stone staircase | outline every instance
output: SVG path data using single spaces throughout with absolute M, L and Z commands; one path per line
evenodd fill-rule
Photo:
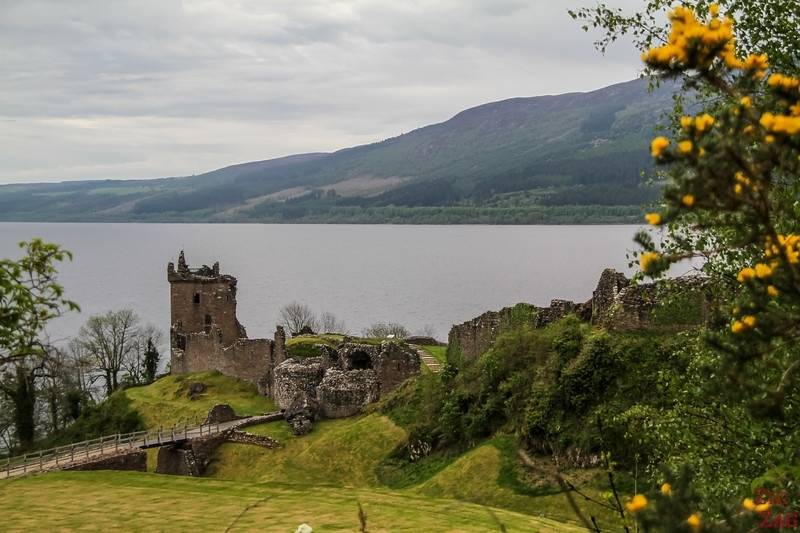
M 417 353 L 424 364 L 434 373 L 440 373 L 442 366 L 436 358 L 428 352 L 421 347 L 417 345 L 410 345 Z

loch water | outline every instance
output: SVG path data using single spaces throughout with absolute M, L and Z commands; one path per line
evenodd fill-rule
M 169 288 L 166 278 L 166 266 L 183 249 L 191 267 L 220 261 L 222 272 L 238 277 L 238 315 L 250 337 L 272 337 L 281 306 L 293 301 L 304 302 L 318 312 L 331 311 L 355 334 L 374 322 L 397 322 L 415 333 L 430 325 L 440 339 L 445 339 L 450 326 L 491 310 L 523 302 L 546 306 L 553 297 L 583 302 L 589 299 L 603 268 L 612 267 L 628 273 L 626 253 L 634 248 L 635 226 L 483 226 L 180 224 L 0 223 L 0 257 L 18 257 L 17 242 L 35 237 L 58 243 L 74 253 L 74 261 L 60 266 L 60 277 L 68 297 L 79 303 L 82 313 L 70 313 L 54 321 L 48 330 L 55 342 L 73 336 L 89 315 L 113 309 L 132 308 L 145 320 L 167 332 L 169 325 Z

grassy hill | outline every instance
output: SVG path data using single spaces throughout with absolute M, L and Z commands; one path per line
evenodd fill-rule
M 202 422 L 211 407 L 217 404 L 224 403 L 232 406 L 238 415 L 252 415 L 278 410 L 271 400 L 258 394 L 257 389 L 253 384 L 223 375 L 215 371 L 196 374 L 164 377 L 150 385 L 126 389 L 123 394 L 130 400 L 130 407 L 139 412 L 148 428 L 186 424 L 191 425 Z M 193 383 L 202 383 L 206 389 L 200 394 L 190 394 L 189 386 Z
M 96 221 L 335 222 L 499 222 L 503 223 L 637 221 L 643 204 L 655 198 L 655 189 L 642 185 L 641 172 L 650 168 L 647 142 L 660 115 L 671 106 L 671 85 L 649 95 L 643 79 L 590 92 L 505 100 L 468 109 L 439 124 L 426 126 L 384 141 L 327 153 L 306 154 L 236 165 L 197 176 L 151 180 L 119 180 L 0 186 L 0 220 Z
M 510 531 L 580 531 L 563 495 L 556 490 L 517 491 L 515 441 L 509 436 L 490 440 L 465 453 L 410 467 L 398 467 L 394 457 L 405 441 L 407 432 L 378 411 L 351 418 L 319 421 L 311 434 L 296 438 L 282 421 L 247 428 L 254 433 L 272 436 L 283 444 L 277 450 L 239 444 L 224 444 L 216 452 L 205 479 L 185 478 L 145 473 L 105 472 L 53 473 L 0 483 L 0 510 L 6 522 L 22 529 L 159 529 L 236 530 L 291 531 L 305 521 L 317 531 L 356 531 L 358 502 L 367 511 L 369 531 L 483 531 L 500 529 L 500 523 Z M 148 426 L 166 425 L 202 416 L 215 403 L 230 403 L 239 414 L 253 414 L 275 409 L 270 401 L 258 395 L 254 386 L 211 372 L 184 376 L 167 376 L 150 385 L 124 391 L 130 407 L 140 414 Z M 609 524 L 614 519 L 589 502 L 586 508 Z M 192 399 L 188 393 L 191 382 L 205 384 L 206 390 Z M 588 491 L 600 498 L 601 485 Z M 154 452 L 149 459 L 149 470 L 154 470 Z M 594 471 L 583 471 L 577 475 L 592 477 Z

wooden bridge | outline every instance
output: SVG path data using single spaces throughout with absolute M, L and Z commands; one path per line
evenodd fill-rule
M 215 435 L 226 431 L 283 418 L 281 411 L 218 423 L 205 423 L 198 426 L 174 426 L 170 428 L 111 435 L 49 449 L 32 452 L 19 456 L 7 458 L 4 465 L 0 461 L 0 480 L 32 473 L 66 469 L 83 464 L 91 463 L 110 456 L 167 445 L 180 443 L 188 440 Z

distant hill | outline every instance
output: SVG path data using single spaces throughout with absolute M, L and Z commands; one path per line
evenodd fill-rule
M 384 141 L 327 153 L 311 153 L 231 166 L 196 176 L 143 180 L 112 180 L 0 186 L 0 220 L 87 221 L 331 222 L 516 223 L 549 222 L 618 222 L 639 220 L 642 205 L 656 198 L 656 191 L 642 184 L 641 173 L 650 167 L 647 145 L 656 121 L 671 104 L 672 86 L 648 94 L 645 80 L 636 80 L 590 92 L 504 100 L 468 109 L 441 123 L 423 127 Z

